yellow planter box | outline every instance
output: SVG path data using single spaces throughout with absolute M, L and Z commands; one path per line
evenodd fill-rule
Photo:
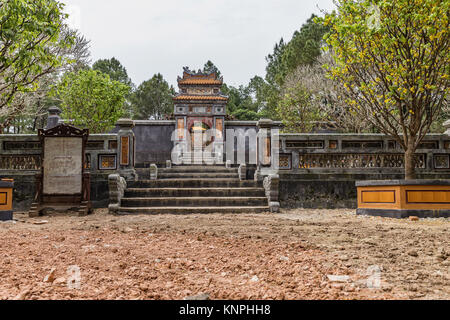
M 372 215 L 399 218 L 404 218 L 409 216 L 428 217 L 450 217 L 450 180 L 375 180 L 371 181 L 356 181 L 358 201 L 358 205 L 357 214 Z
M 13 189 L 14 183 L 12 179 L 1 179 L 0 182 L 0 221 L 12 220 L 13 212 L 12 202 L 13 200 Z

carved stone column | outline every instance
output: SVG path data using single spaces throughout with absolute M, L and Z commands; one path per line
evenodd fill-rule
M 110 202 L 108 207 L 109 213 L 114 214 L 118 213 L 121 204 L 121 200 L 124 194 L 127 184 L 125 179 L 119 175 L 117 174 L 112 174 L 108 176 L 109 194 Z
M 278 141 L 278 129 L 274 127 L 274 122 L 269 119 L 260 119 L 257 124 L 258 128 L 259 128 L 257 136 L 257 167 L 254 178 L 256 181 L 260 181 L 264 179 L 264 176 L 277 173 L 278 163 L 279 142 Z
M 271 174 L 264 178 L 263 186 L 264 185 L 266 196 L 268 200 L 268 203 L 270 211 L 276 213 L 274 212 L 279 212 L 280 205 L 279 200 L 279 175 L 275 174 Z
M 135 136 L 132 130 L 134 126 L 134 121 L 130 119 L 119 119 L 117 123 L 119 127 L 119 131 L 117 135 L 118 143 L 118 161 L 119 165 L 118 173 L 123 177 L 128 180 L 137 180 L 137 175 L 134 167 L 135 161 Z

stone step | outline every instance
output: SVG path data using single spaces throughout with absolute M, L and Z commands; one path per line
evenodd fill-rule
M 244 207 L 247 206 L 263 206 L 267 204 L 267 197 L 162 197 L 154 198 L 142 197 L 140 198 L 122 198 L 120 206 L 125 207 L 180 207 L 184 206 L 189 207 L 206 207 L 211 206 L 215 207 L 240 206 Z
M 199 179 L 174 179 L 152 180 L 147 180 L 129 181 L 127 187 L 130 188 L 169 188 L 173 187 L 182 188 L 210 188 L 208 187 L 217 188 L 228 188 L 251 187 L 262 187 L 262 182 L 258 182 L 250 180 L 241 181 L 238 179 L 231 178 L 211 179 L 197 178 Z
M 125 192 L 124 196 L 129 198 L 136 197 L 187 197 L 191 196 L 196 197 L 223 197 L 244 196 L 254 197 L 265 196 L 265 190 L 262 188 L 252 188 L 247 188 L 128 188 Z
M 135 170 L 138 176 L 138 179 L 142 180 L 145 179 L 150 179 L 150 169 L 148 168 L 135 168 Z
M 194 165 L 212 166 L 218 164 L 218 161 L 214 160 L 198 159 L 192 160 L 186 159 L 182 159 L 181 161 L 181 165 L 189 166 Z
M 239 176 L 237 172 L 235 173 L 231 172 L 191 172 L 165 172 L 163 173 L 158 173 L 158 179 L 183 179 L 206 178 L 213 179 L 220 178 L 239 178 Z
M 269 206 L 263 206 L 233 207 L 235 206 L 227 207 L 222 206 L 220 207 L 120 207 L 118 214 L 124 215 L 131 214 L 195 214 L 218 213 L 252 213 L 269 212 Z
M 179 165 L 175 166 L 171 167 L 173 168 L 162 168 L 158 169 L 158 173 L 189 173 L 204 172 L 225 173 L 236 173 L 238 172 L 238 168 L 227 168 L 224 166 L 201 166 L 183 165 L 177 166 Z

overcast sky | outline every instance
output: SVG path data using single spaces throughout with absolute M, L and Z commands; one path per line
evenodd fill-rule
M 92 63 L 98 59 L 116 57 L 126 68 L 130 77 L 136 85 L 160 72 L 170 84 L 175 85 L 177 76 L 182 74 L 182 66 L 188 66 L 192 69 L 199 70 L 209 58 L 221 69 L 225 83 L 236 86 L 247 83 L 255 75 L 265 76 L 265 57 L 272 52 L 274 44 L 282 37 L 286 40 L 290 40 L 294 31 L 298 29 L 313 13 L 320 14 L 321 10 L 331 11 L 334 7 L 332 0 L 150 0 L 60 0 L 66 4 L 66 11 L 71 15 L 70 24 L 80 30 L 91 42 Z

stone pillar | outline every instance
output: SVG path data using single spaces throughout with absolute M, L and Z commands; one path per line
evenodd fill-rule
M 262 181 L 264 177 L 277 172 L 278 164 L 278 155 L 279 149 L 278 134 L 275 134 L 274 123 L 271 119 L 260 119 L 257 124 L 258 128 L 257 141 L 257 168 L 255 172 L 255 180 Z
M 247 179 L 247 165 L 245 164 L 240 164 L 238 169 L 239 179 L 242 181 Z
M 58 107 L 54 106 L 53 106 L 48 109 L 49 116 L 48 114 L 47 124 L 45 129 L 47 130 L 57 126 L 59 124 L 60 118 L 59 114 L 60 116 L 61 111 Z
M 150 164 L 149 171 L 150 169 L 150 180 L 157 180 L 158 176 L 158 168 L 156 164 Z
M 446 129 L 446 130 L 444 134 L 449 135 L 450 137 L 450 118 L 449 120 L 445 121 L 443 125 Z
M 120 206 L 122 197 L 123 197 L 127 184 L 124 178 L 117 174 L 112 174 L 108 176 L 109 193 L 110 201 L 108 208 L 109 212 L 109 213 L 114 214 L 118 213 Z
M 263 184 L 264 186 L 266 195 L 268 200 L 268 204 L 270 209 L 271 210 L 269 211 L 274 213 L 279 212 L 280 207 L 279 198 L 279 176 L 276 174 L 270 174 L 264 178 Z
M 134 126 L 134 121 L 130 119 L 119 119 L 117 123 L 115 124 L 119 126 L 119 131 L 117 135 L 118 143 L 118 173 L 123 177 L 128 180 L 137 180 L 137 175 L 134 167 L 135 161 L 135 136 L 132 130 Z

